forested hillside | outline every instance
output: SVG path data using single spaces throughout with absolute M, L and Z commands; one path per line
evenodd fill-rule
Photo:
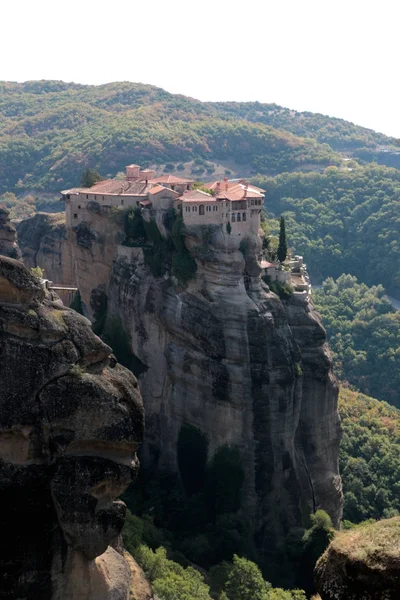
M 343 437 L 341 446 L 340 467 L 343 482 L 344 498 L 344 519 L 357 523 L 370 518 L 376 519 L 387 518 L 400 513 L 400 411 L 394 407 L 359 393 L 341 387 L 339 408 L 342 420 Z
M 293 169 L 305 164 L 319 165 L 340 164 L 340 157 L 327 145 L 321 145 L 316 140 L 295 136 L 287 131 L 275 129 L 268 125 L 224 114 L 213 106 L 182 96 L 170 94 L 153 86 L 129 83 L 116 83 L 98 86 L 87 86 L 48 81 L 20 83 L 0 83 L 0 191 L 13 191 L 16 186 L 21 189 L 32 188 L 54 191 L 77 183 L 84 167 L 94 167 L 104 175 L 113 175 L 133 160 L 144 165 L 171 162 L 186 162 L 196 158 L 235 161 L 241 165 L 245 164 L 255 172 L 275 173 Z
M 304 256 L 314 282 L 320 282 L 327 277 L 339 277 L 343 272 L 355 275 L 359 280 L 370 285 L 382 284 L 391 295 L 397 296 L 400 292 L 400 170 L 370 165 L 345 171 L 332 167 L 321 173 L 287 173 L 273 177 L 257 177 L 252 181 L 266 189 L 265 208 L 269 216 L 285 215 L 289 243 L 296 251 Z
M 341 381 L 347 381 L 362 392 L 400 407 L 400 311 L 396 312 L 386 295 L 382 285 L 369 287 L 365 284 L 360 284 L 354 276 L 342 274 L 335 282 L 331 277 L 324 281 L 322 289 L 313 291 L 314 303 L 322 316 L 324 325 L 327 330 L 328 340 L 334 356 L 335 373 Z
M 379 146 L 392 147 L 394 152 L 400 151 L 400 140 L 396 139 L 338 118 L 330 117 L 318 113 L 306 112 L 300 112 L 279 106 L 275 104 L 265 104 L 257 102 L 223 102 L 212 104 L 218 109 L 220 113 L 246 119 L 252 122 L 264 123 L 278 129 L 284 129 L 296 135 L 315 139 L 321 143 L 326 143 L 336 150 L 358 152 L 361 156 L 362 152 L 374 152 Z

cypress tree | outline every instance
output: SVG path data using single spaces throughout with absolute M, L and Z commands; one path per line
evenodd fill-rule
M 278 259 L 281 263 L 286 259 L 288 247 L 287 246 L 285 227 L 285 221 L 283 216 L 281 216 L 280 221 L 279 243 L 277 251 L 277 255 Z

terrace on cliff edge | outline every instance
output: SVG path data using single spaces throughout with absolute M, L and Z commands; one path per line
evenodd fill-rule
M 338 528 L 342 512 L 342 492 L 338 461 L 341 434 L 337 406 L 338 386 L 332 370 L 332 360 L 319 314 L 315 311 L 302 257 L 294 257 L 282 267 L 263 254 L 260 223 L 265 191 L 241 180 L 212 182 L 199 187 L 193 181 L 129 166 L 125 180 L 102 181 L 89 188 L 65 190 L 66 224 L 54 226 L 40 214 L 18 229 L 25 264 L 44 267 L 48 280 L 79 288 L 82 312 L 92 320 L 94 330 L 113 348 L 119 360 L 136 374 L 146 413 L 145 440 L 140 450 L 141 470 L 137 489 L 141 491 L 141 504 L 151 506 L 155 524 L 173 531 L 179 545 L 200 535 L 208 539 L 204 556 L 195 557 L 185 550 L 191 561 L 207 566 L 211 550 L 217 561 L 231 559 L 233 552 L 243 553 L 259 562 L 271 583 L 295 584 L 294 577 L 299 565 L 286 550 L 286 541 L 310 526 L 309 515 L 323 508 Z M 213 533 L 220 523 L 233 523 L 235 533 L 228 557 L 218 545 L 231 538 L 227 532 L 217 538 Z M 158 480 L 165 482 L 166 473 L 171 485 L 157 504 L 146 496 Z M 196 501 L 201 508 L 198 519 L 187 513 Z M 40 241 L 31 238 L 37 224 Z M 229 495 L 222 489 L 228 479 Z

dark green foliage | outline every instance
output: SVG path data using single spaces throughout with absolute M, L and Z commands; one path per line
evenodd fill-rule
M 233 561 L 233 566 L 230 571 L 225 587 L 229 600 L 268 600 L 268 595 L 267 591 L 270 586 L 266 584 L 258 567 L 253 563 L 245 558 L 241 558 L 234 554 Z
M 79 291 L 79 289 L 75 294 L 75 295 L 70 305 L 70 307 L 78 313 L 82 315 L 84 314 L 83 309 L 81 295 Z
M 279 244 L 278 242 L 277 256 L 278 260 L 282 263 L 286 260 L 288 247 L 287 246 L 285 226 L 285 220 L 283 216 L 280 216 Z
M 398 232 L 400 228 L 400 171 L 376 166 L 356 167 L 351 171 L 345 171 L 330 167 L 323 173 L 288 173 L 272 178 L 254 178 L 253 183 L 266 189 L 266 209 L 270 217 L 283 213 L 287 228 L 288 245 L 305 258 L 311 277 L 318 281 L 330 276 L 336 278 L 344 272 L 350 273 L 369 285 L 382 284 L 393 296 L 400 295 L 400 244 Z M 273 235 L 278 233 L 277 221 L 269 221 Z
M 328 146 L 307 138 L 309 134 L 299 137 L 285 131 L 279 131 L 263 123 L 252 122 L 237 113 L 228 114 L 223 105 L 204 103 L 180 96 L 175 96 L 156 87 L 130 83 L 114 83 L 98 86 L 87 86 L 54 82 L 35 82 L 31 83 L 0 83 L 0 168 L 1 192 L 15 188 L 57 190 L 75 186 L 82 171 L 82 162 L 101 173 L 112 174 L 122 170 L 133 160 L 140 164 L 180 164 L 197 158 L 203 161 L 194 168 L 209 169 L 211 159 L 228 159 L 252 165 L 254 171 L 281 172 L 307 163 L 324 164 L 339 164 L 341 158 Z
M 389 518 L 400 513 L 400 411 L 392 406 L 359 393 L 351 391 L 342 387 L 339 399 L 339 408 L 342 421 L 343 434 L 340 453 L 340 469 L 342 477 L 344 494 L 344 519 L 356 523 L 372 518 L 376 519 Z
M 102 180 L 103 178 L 101 176 L 95 169 L 87 168 L 82 174 L 80 180 L 80 185 L 83 187 L 88 188 L 92 186 L 97 182 Z
M 151 246 L 143 250 L 146 265 L 148 266 L 155 277 L 162 277 L 170 268 L 173 250 L 173 245 L 170 238 L 164 238 L 161 234 L 154 219 L 148 221 L 142 220 L 147 238 L 150 242 Z
M 309 595 L 315 591 L 313 573 L 315 565 L 318 559 L 323 553 L 334 536 L 334 532 L 331 520 L 328 514 L 322 510 L 318 510 L 310 516 L 312 526 L 304 533 L 303 540 L 303 547 L 301 559 L 301 566 L 299 574 L 300 585 Z
M 214 455 L 208 470 L 207 477 L 207 486 L 206 490 L 208 502 L 213 518 L 222 514 L 235 513 L 240 507 L 241 490 L 244 482 L 244 473 L 240 453 L 238 447 L 225 445 L 219 448 Z
M 232 226 L 231 228 L 231 223 L 228 221 L 226 225 L 226 230 L 229 235 L 231 234 Z
M 108 319 L 105 325 L 105 330 L 101 338 L 111 347 L 119 363 L 131 370 L 136 376 L 138 376 L 147 370 L 147 366 L 142 363 L 134 354 L 132 351 L 130 341 L 128 336 L 119 317 L 114 317 L 109 320 Z
M 363 392 L 400 407 L 400 312 L 395 311 L 385 293 L 384 288 L 380 285 L 369 288 L 364 284 L 360 284 L 354 276 L 342 274 L 336 281 L 330 278 L 325 281 L 321 290 L 316 290 L 314 294 L 316 306 L 323 318 L 323 323 L 327 330 L 329 342 L 334 354 L 335 369 L 340 379 L 346 380 Z
M 264 276 L 263 279 L 269 286 L 270 290 L 276 294 L 283 300 L 287 299 L 291 297 L 293 293 L 293 288 L 287 283 L 283 283 L 276 281 L 271 281 L 270 276 Z
M 240 244 L 239 245 L 239 249 L 245 258 L 246 258 L 247 254 L 248 254 L 249 246 L 248 240 L 241 240 Z
M 144 224 L 144 221 L 141 212 L 140 208 L 130 208 L 124 212 L 124 229 L 126 237 L 123 245 L 131 246 L 135 245 L 142 246 L 146 243 L 148 239 Z
M 204 486 L 207 460 L 208 446 L 207 437 L 198 429 L 188 424 L 183 425 L 179 433 L 177 451 L 179 470 L 186 493 L 190 496 L 202 490 Z
M 184 243 L 183 226 L 183 219 L 181 214 L 178 214 L 173 225 L 172 232 L 172 238 L 175 249 L 172 261 L 172 274 L 185 286 L 190 279 L 194 278 L 197 270 L 197 264 Z

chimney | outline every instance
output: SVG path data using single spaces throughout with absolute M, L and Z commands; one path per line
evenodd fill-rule
M 126 166 L 126 179 L 129 180 L 135 180 L 139 178 L 140 165 L 131 164 Z

